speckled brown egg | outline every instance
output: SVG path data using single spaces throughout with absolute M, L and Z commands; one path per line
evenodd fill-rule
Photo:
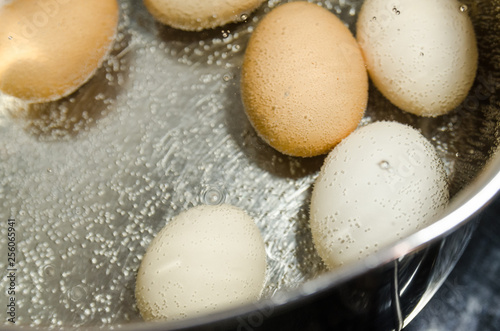
M 14 0 L 0 3 L 0 92 L 31 102 L 47 102 L 69 95 L 90 79 L 110 51 L 117 29 L 119 9 L 116 0 L 50 0 L 46 1 Z
M 242 71 L 241 90 L 244 107 L 250 121 L 260 136 L 269 144 L 282 153 L 294 156 L 309 157 L 327 153 L 337 144 L 357 127 L 364 113 L 368 98 L 368 78 L 363 58 L 357 42 L 347 27 L 331 12 L 315 4 L 300 1 L 284 4 L 274 9 L 262 20 L 253 33 L 246 50 Z

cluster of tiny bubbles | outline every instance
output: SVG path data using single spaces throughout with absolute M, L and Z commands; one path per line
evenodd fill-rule
M 226 68 L 235 68 L 239 66 L 242 60 L 242 51 L 248 40 L 250 34 L 253 30 L 254 20 L 249 18 L 256 16 L 248 14 L 243 14 L 240 22 L 228 25 L 218 29 L 206 30 L 198 32 L 188 32 L 182 31 L 157 23 L 152 16 L 147 13 L 141 4 L 130 4 L 134 7 L 130 14 L 134 18 L 141 17 L 139 22 L 132 20 L 132 26 L 136 27 L 137 23 L 141 23 L 138 28 L 148 27 L 148 33 L 136 33 L 134 36 L 142 46 L 137 52 L 150 52 L 155 54 L 157 58 L 168 57 L 175 60 L 187 66 L 206 65 L 213 66 L 220 66 Z
M 20 323 L 38 326 L 105 326 L 142 320 L 135 308 L 134 286 L 137 269 L 150 242 L 163 226 L 182 211 L 201 203 L 229 203 L 241 207 L 253 217 L 265 240 L 269 267 L 265 295 L 271 296 L 283 289 L 294 288 L 324 271 L 324 267 L 314 248 L 308 226 L 308 206 L 312 185 L 323 159 L 304 160 L 281 155 L 260 140 L 245 119 L 236 87 L 227 82 L 236 81 L 246 43 L 251 33 L 265 13 L 283 1 L 269 1 L 255 12 L 243 17 L 241 23 L 201 33 L 182 33 L 155 23 L 139 1 L 120 1 L 122 19 L 112 54 L 94 78 L 78 92 L 63 100 L 21 112 L 25 118 L 0 115 L 0 207 L 0 220 L 15 216 L 23 226 L 19 229 L 22 246 L 19 302 L 26 313 Z M 393 119 L 427 128 L 424 132 L 442 152 L 453 151 L 449 163 L 475 146 L 469 141 L 466 148 L 458 147 L 452 132 L 471 121 L 459 114 L 450 127 L 437 120 L 423 121 L 395 110 L 375 96 L 370 102 L 364 124 L 380 119 Z M 338 15 L 352 28 L 359 3 L 347 0 L 317 2 Z M 475 151 L 466 162 L 485 157 L 480 151 Z M 374 108 L 383 110 L 375 115 Z M 5 237 L 0 242 L 5 248 Z

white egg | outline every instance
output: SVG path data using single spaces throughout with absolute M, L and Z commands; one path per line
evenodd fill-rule
M 319 254 L 329 268 L 335 268 L 361 259 L 398 240 L 403 238 L 436 220 L 447 204 L 449 195 L 444 167 L 434 148 L 427 139 L 416 130 L 403 124 L 392 122 L 377 122 L 358 129 L 339 144 L 328 156 L 315 183 L 311 200 L 310 223 L 314 244 Z
M 259 299 L 264 285 L 267 264 L 264 243 L 259 230 L 250 216 L 239 208 L 227 205 L 211 206 L 205 205 L 190 209 L 178 215 L 161 230 L 149 246 L 139 269 L 136 284 L 136 294 L 137 304 L 143 318 L 147 320 L 167 319 L 175 320 L 207 314 L 244 304 L 254 302 Z
M 466 97 L 474 81 L 477 69 L 478 53 L 474 29 L 465 6 L 456 0 L 366 0 L 363 5 L 357 23 L 357 39 L 362 49 L 370 76 L 375 86 L 394 104 L 402 110 L 423 116 L 436 116 L 444 114 L 457 107 Z

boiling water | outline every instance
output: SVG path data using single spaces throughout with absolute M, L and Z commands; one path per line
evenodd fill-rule
M 315 252 L 307 222 L 311 188 L 325 157 L 302 159 L 279 154 L 259 139 L 245 116 L 239 93 L 239 71 L 248 37 L 264 14 L 281 2 L 271 0 L 241 23 L 198 33 L 181 32 L 156 23 L 139 1 L 120 1 L 122 18 L 113 53 L 94 78 L 73 95 L 49 104 L 25 105 L 4 95 L 0 102 L 0 272 L 2 276 L 0 304 L 8 304 L 9 276 L 7 254 L 7 219 L 15 219 L 16 250 L 15 275 L 16 324 L 88 326 L 118 324 L 141 320 L 135 306 L 135 276 L 143 254 L 154 236 L 174 216 L 194 205 L 228 203 L 241 207 L 254 217 L 264 237 L 269 265 L 265 296 L 270 296 L 278 290 L 294 288 L 326 270 Z M 488 52 L 482 58 L 477 80 L 466 103 L 450 114 L 436 119 L 421 118 L 400 112 L 372 88 L 367 112 L 362 124 L 381 119 L 397 120 L 420 128 L 436 147 L 447 168 L 452 194 L 456 193 L 474 177 L 488 159 L 498 137 L 498 53 L 492 53 L 491 44 L 499 34 L 489 32 L 488 21 L 478 17 L 492 11 L 490 3 L 476 2 L 467 6 L 480 33 L 479 48 Z M 361 1 L 316 1 L 339 16 L 353 31 Z M 2 308 L 2 323 L 9 323 Z

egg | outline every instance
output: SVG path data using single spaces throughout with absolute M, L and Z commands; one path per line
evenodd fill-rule
M 259 299 L 264 284 L 267 264 L 264 243 L 258 228 L 251 217 L 244 211 L 234 206 L 224 205 L 204 205 L 195 207 L 183 212 L 170 221 L 155 237 L 148 248 L 139 268 L 136 283 L 136 296 L 138 309 L 145 320 L 156 320 L 160 319 L 177 320 L 211 313 L 253 302 Z
M 466 6 L 455 0 L 399 0 L 395 1 L 379 0 L 366 0 L 363 5 L 357 23 L 357 39 L 362 49 L 370 76 L 374 84 L 386 98 L 402 110 L 421 116 L 433 117 L 445 114 L 454 109 L 465 99 L 474 81 L 477 69 L 478 53 L 474 28 L 468 15 Z
M 431 143 L 417 130 L 409 126 L 394 122 L 375 122 L 358 129 L 340 143 L 327 157 L 313 188 L 310 207 L 310 226 L 315 247 L 327 266 L 332 269 L 355 262 L 419 230 L 436 221 L 448 203 L 449 194 L 444 166 Z
M 0 2 L 0 92 L 31 102 L 44 102 L 56 100 L 72 93 L 91 78 L 109 52 L 117 30 L 119 10 L 116 0 L 88 0 L 84 1 L 68 0 L 48 0 L 44 1 L 22 0 L 14 0 Z
M 356 128 L 364 114 L 368 97 L 368 76 L 359 46 L 348 28 L 331 12 L 315 4 L 301 1 L 280 5 L 267 14 L 258 25 L 251 36 L 245 52 L 241 76 L 241 93 L 245 112 L 256 131 L 269 145 L 284 154 L 301 157 L 309 157 L 327 153 L 338 143 Z
M 208 1 L 204 0 L 144 0 L 144 4 L 151 14 L 160 22 L 178 29 L 189 31 L 198 31 L 217 27 L 232 22 L 244 21 L 249 14 L 262 4 L 266 0 L 212 0 Z

